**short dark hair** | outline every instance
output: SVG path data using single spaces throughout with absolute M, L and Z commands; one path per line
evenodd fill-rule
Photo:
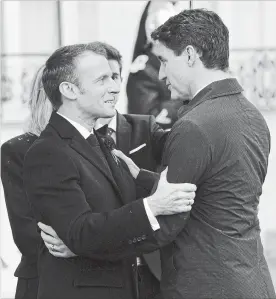
M 118 62 L 120 70 L 120 74 L 121 74 L 122 68 L 122 56 L 118 50 L 112 46 L 106 43 L 97 41 L 97 42 L 94 43 L 97 44 L 105 49 L 106 53 L 106 56 L 107 60 L 114 60 Z
M 59 90 L 59 85 L 65 81 L 73 83 L 80 87 L 78 78 L 78 74 L 75 73 L 76 68 L 75 61 L 77 57 L 88 51 L 101 55 L 106 57 L 106 52 L 104 47 L 99 44 L 95 42 L 96 43 L 82 44 L 78 44 L 66 46 L 62 47 L 57 50 L 50 56 L 46 62 L 42 77 L 43 86 L 46 93 L 53 106 L 54 110 L 57 110 L 62 104 L 61 94 Z
M 201 54 L 200 58 L 204 66 L 209 69 L 227 70 L 229 66 L 229 31 L 219 16 L 214 12 L 203 9 L 192 9 L 190 10 L 185 10 L 167 20 L 164 24 L 158 27 L 151 35 L 152 39 L 160 41 L 162 43 L 168 48 L 174 51 L 177 56 L 181 55 L 187 46 L 190 45 L 194 47 L 197 52 Z

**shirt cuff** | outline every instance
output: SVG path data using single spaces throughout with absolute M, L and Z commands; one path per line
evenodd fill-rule
M 155 231 L 161 228 L 160 227 L 160 226 L 157 219 L 153 214 L 148 204 L 147 198 L 144 198 L 143 201 L 146 213 L 150 223 L 153 230 L 154 231 Z

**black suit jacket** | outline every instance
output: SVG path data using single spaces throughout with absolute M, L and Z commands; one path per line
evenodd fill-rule
M 141 199 L 133 202 L 135 198 L 135 186 L 130 176 L 125 178 L 125 190 L 121 192 L 119 187 L 115 181 L 107 162 L 98 144 L 90 145 L 71 124 L 54 112 L 48 125 L 41 135 L 26 154 L 24 165 L 24 184 L 28 197 L 34 209 L 36 220 L 52 226 L 67 246 L 80 257 L 69 259 L 59 259 L 50 255 L 46 247 L 42 243 L 39 258 L 39 275 L 40 281 L 38 299 L 63 298 L 134 298 L 133 287 L 133 272 L 131 268 L 134 258 L 131 257 L 156 247 L 156 242 Z
M 189 182 L 197 185 L 195 202 L 190 213 L 164 217 L 160 217 L 161 230 L 155 233 L 160 245 L 165 246 L 161 249 L 162 265 L 162 274 L 161 287 L 164 298 L 276 298 L 270 275 L 263 253 L 258 216 L 259 197 L 262 192 L 262 185 L 266 176 L 270 143 L 270 134 L 264 118 L 256 108 L 243 96 L 241 87 L 235 79 L 227 79 L 212 83 L 197 94 L 193 100 L 180 110 L 180 118 L 173 127 L 166 142 L 162 164 L 169 167 L 168 180 L 175 183 L 184 182 Z M 167 244 L 170 237 L 171 243 Z
M 1 148 L 1 176 L 10 223 L 15 243 L 22 255 L 21 261 L 15 272 L 15 276 L 20 277 L 25 279 L 37 277 L 37 264 L 39 243 L 42 242 L 33 213 L 23 187 L 23 163 L 25 155 L 32 144 L 37 138 L 37 136 L 26 133 L 11 139 L 3 144 Z M 161 153 L 167 133 L 162 130 L 155 122 L 153 116 L 131 115 L 122 115 L 118 113 L 117 138 L 117 147 L 129 156 L 129 151 L 146 142 L 146 147 L 135 153 L 131 156 L 134 161 L 139 167 L 151 170 L 156 170 L 157 164 L 161 164 Z M 159 253 L 155 254 L 151 253 L 146 258 L 150 268 L 156 277 L 160 278 L 161 274 Z
M 169 132 L 164 131 L 155 121 L 154 116 L 148 115 L 125 114 L 125 115 L 117 113 L 117 129 L 116 134 L 117 148 L 123 151 L 128 156 L 141 168 L 152 171 L 156 171 L 159 166 L 160 166 L 165 142 Z M 161 263 L 159 249 L 157 251 L 142 255 L 153 274 L 159 281 L 161 278 Z M 137 184 L 137 193 L 145 197 L 149 195 L 150 189 L 143 189 L 144 183 L 142 182 L 141 184 Z M 143 144 L 147 145 L 130 155 L 129 152 Z M 145 178 L 140 178 L 147 180 L 147 175 Z
M 27 134 L 22 134 L 4 143 L 1 148 L 1 176 L 4 192 L 6 204 L 14 241 L 22 255 L 21 261 L 15 272 L 15 276 L 27 279 L 37 277 L 37 255 L 38 245 L 41 239 L 37 230 L 37 226 L 23 187 L 23 163 L 26 152 L 37 137 L 35 135 Z
M 168 132 L 164 131 L 155 121 L 154 117 L 150 115 L 121 114 L 117 113 L 117 131 L 116 133 L 117 147 L 128 156 L 141 168 L 146 169 L 152 171 L 156 171 L 161 162 L 164 145 L 168 134 Z M 131 154 L 130 155 L 130 151 L 144 144 L 147 144 L 139 150 Z

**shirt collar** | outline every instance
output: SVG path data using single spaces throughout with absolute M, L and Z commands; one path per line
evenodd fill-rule
M 201 88 L 197 90 L 192 99 L 195 98 L 196 95 L 207 86 L 210 84 L 208 84 L 206 85 Z
M 107 124 L 109 128 L 113 129 L 116 133 L 117 125 L 117 112 L 112 118 L 104 119 L 106 118 L 101 118 L 97 119 L 97 120 L 95 124 L 95 130 L 97 130 L 101 128 L 102 127 Z
M 62 117 L 66 119 L 71 125 L 75 127 L 82 136 L 86 139 L 91 135 L 89 134 L 93 134 L 93 129 L 91 132 L 83 126 L 80 124 L 70 119 L 59 112 L 56 113 L 58 114 Z
M 212 83 L 206 86 L 202 89 L 198 91 L 198 92 L 188 104 L 181 106 L 179 110 L 178 111 L 178 118 L 182 117 L 183 116 L 189 111 L 203 102 L 210 99 L 225 96 L 241 93 L 243 90 L 236 79 L 234 78 L 229 78 L 221 80 L 212 82 Z M 227 98 L 230 99 L 230 97 Z

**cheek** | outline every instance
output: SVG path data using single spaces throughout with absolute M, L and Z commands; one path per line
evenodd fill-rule
M 171 74 L 172 80 L 173 80 L 175 84 L 179 85 L 180 84 L 185 84 L 186 80 L 186 75 L 183 71 L 179 65 L 174 65 L 171 69 Z

